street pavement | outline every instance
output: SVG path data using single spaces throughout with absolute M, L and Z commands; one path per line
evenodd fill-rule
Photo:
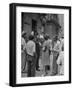
M 36 77 L 40 77 L 44 76 L 44 73 L 46 73 L 42 70 L 38 71 L 36 71 L 35 76 Z M 21 76 L 22 77 L 27 77 L 27 72 L 23 72 Z M 49 70 L 47 76 L 50 76 L 50 73 Z

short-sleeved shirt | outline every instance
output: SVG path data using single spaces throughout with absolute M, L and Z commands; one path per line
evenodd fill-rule
M 31 40 L 27 42 L 26 46 L 26 50 L 27 54 L 33 56 L 35 51 L 36 51 L 35 48 L 35 42 Z
M 59 53 L 61 51 L 61 47 L 60 49 L 61 45 L 60 41 L 57 41 L 55 44 L 53 49 L 58 51 Z

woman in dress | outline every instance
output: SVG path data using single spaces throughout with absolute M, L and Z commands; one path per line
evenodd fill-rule
M 43 44 L 42 53 L 42 62 L 44 71 L 44 75 L 43 76 L 49 75 L 48 74 L 49 69 L 50 71 L 50 40 L 47 35 L 43 38 L 45 38 L 45 40 Z

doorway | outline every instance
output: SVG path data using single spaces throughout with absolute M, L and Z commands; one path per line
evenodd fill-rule
M 35 36 L 37 32 L 37 21 L 33 19 L 32 20 L 32 30 L 34 33 Z

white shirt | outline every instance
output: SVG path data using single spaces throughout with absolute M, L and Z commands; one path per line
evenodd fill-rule
M 40 38 L 44 39 L 43 38 L 45 37 L 41 34 L 40 33 Z
M 53 49 L 58 51 L 59 53 L 61 51 L 61 47 L 60 49 L 61 45 L 60 41 L 57 41 L 55 44 Z
M 35 42 L 34 42 L 31 40 L 27 42 L 26 46 L 26 50 L 27 54 L 31 55 L 32 57 L 35 51 Z

